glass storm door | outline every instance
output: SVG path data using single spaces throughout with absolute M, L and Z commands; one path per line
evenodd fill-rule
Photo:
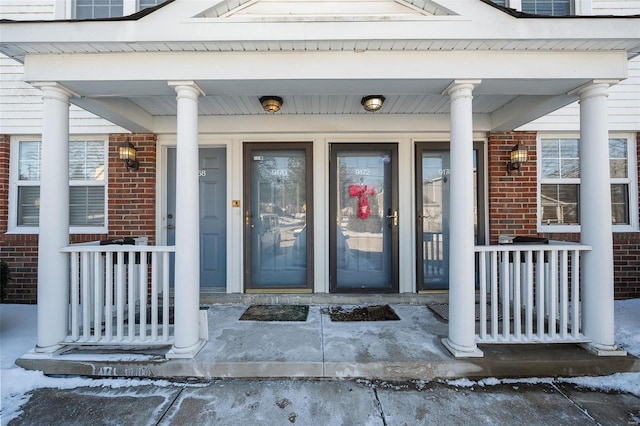
M 386 293 L 398 291 L 398 225 L 397 170 L 397 144 L 332 144 L 331 148 L 330 183 L 330 288 L 332 292 L 372 292 Z
M 449 208 L 450 194 L 450 152 L 448 143 L 419 143 L 417 147 L 416 163 L 417 247 L 417 285 L 418 291 L 426 291 L 449 290 L 449 241 L 450 233 L 449 222 L 450 212 Z M 476 244 L 484 243 L 484 230 L 483 221 L 478 218 L 483 216 L 482 209 L 478 209 L 478 205 L 483 205 L 483 199 L 480 182 L 482 182 L 482 167 L 481 144 L 475 144 L 474 149 L 474 199 L 468 201 L 474 204 L 474 217 L 475 239 Z
M 245 143 L 244 148 L 245 181 L 244 204 L 245 253 L 244 266 L 245 287 L 247 291 L 267 292 L 280 290 L 293 291 L 311 291 L 313 287 L 312 249 L 313 245 L 312 212 L 306 206 L 313 206 L 311 186 L 312 168 L 312 145 L 308 143 L 284 143 L 276 144 L 254 143 Z

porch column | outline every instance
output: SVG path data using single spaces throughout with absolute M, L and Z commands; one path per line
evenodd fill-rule
M 174 287 L 175 291 L 174 305 L 175 315 L 175 344 L 167 356 L 173 358 L 193 358 L 205 342 L 200 339 L 199 326 L 200 242 L 199 221 L 198 136 L 198 98 L 203 91 L 192 81 L 168 82 L 177 91 L 177 137 L 176 160 L 176 219 Z
M 580 208 L 581 242 L 592 247 L 591 251 L 584 252 L 581 263 L 581 278 L 583 283 L 582 302 L 582 317 L 583 333 L 593 341 L 586 348 L 599 355 L 625 355 L 625 351 L 618 351 L 614 341 L 614 298 L 613 275 L 613 253 L 609 154 L 606 98 L 609 82 L 599 82 L 595 81 L 576 92 L 580 97 Z
M 449 334 L 442 342 L 455 357 L 482 357 L 483 353 L 475 345 L 475 272 L 473 192 L 473 134 L 472 111 L 472 92 L 475 85 L 479 84 L 480 80 L 456 80 L 443 92 L 450 97 L 450 124 L 451 130 L 450 159 L 450 240 L 449 257 L 450 261 L 449 290 Z
M 61 347 L 60 343 L 67 337 L 68 331 L 69 281 L 69 256 L 59 250 L 69 244 L 69 168 L 68 163 L 69 153 L 69 100 L 71 93 L 56 83 L 35 84 L 43 91 L 43 120 L 41 150 L 38 259 L 37 298 L 37 341 L 36 352 L 52 353 Z

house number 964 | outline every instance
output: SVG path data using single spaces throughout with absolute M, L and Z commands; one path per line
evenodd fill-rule
M 207 175 L 207 173 L 205 169 L 201 169 L 200 171 L 199 169 L 199 177 L 203 177 Z

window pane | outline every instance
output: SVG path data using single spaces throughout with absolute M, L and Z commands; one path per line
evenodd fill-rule
M 629 217 L 629 208 L 628 185 L 624 184 L 615 184 L 611 186 L 612 217 L 612 224 L 617 225 L 630 224 Z
M 570 14 L 570 0 L 522 0 L 522 8 L 523 12 L 541 15 L 552 16 L 564 16 Z
M 100 186 L 93 186 L 87 187 L 75 186 L 70 188 L 70 215 L 69 219 L 72 226 L 104 226 L 104 187 Z
M 18 189 L 18 226 L 39 226 L 39 207 L 40 199 L 39 201 L 40 188 L 37 186 L 20 186 Z
M 612 178 L 628 178 L 627 150 L 627 139 L 609 139 L 610 174 Z
M 101 141 L 71 141 L 69 147 L 69 178 L 73 180 L 104 180 L 104 143 Z
M 505 6 L 506 0 L 492 0 L 493 2 L 493 3 L 503 6 Z
M 546 225 L 555 225 L 578 224 L 579 190 L 579 185 L 567 184 L 543 184 L 541 187 L 541 213 L 542 223 Z
M 76 19 L 84 19 L 105 18 L 121 16 L 123 15 L 123 0 L 76 0 Z
M 165 1 L 166 0 L 140 0 L 139 6 L 140 4 L 140 10 L 142 10 L 159 4 Z
M 18 179 L 21 180 L 38 181 L 40 178 L 40 160 L 41 158 L 40 141 L 21 141 L 19 144 L 19 175 Z

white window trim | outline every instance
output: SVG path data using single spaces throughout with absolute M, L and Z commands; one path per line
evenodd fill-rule
M 631 133 L 612 133 L 608 135 L 610 139 L 627 139 L 627 149 L 628 169 L 629 177 L 625 179 L 610 179 L 610 183 L 624 183 L 629 185 L 629 225 L 612 225 L 613 232 L 618 233 L 639 232 L 638 199 L 638 187 L 637 160 L 636 135 Z M 536 142 L 537 162 L 537 180 L 536 209 L 537 233 L 577 233 L 581 232 L 581 225 L 543 225 L 540 215 L 542 171 L 541 162 L 541 141 L 544 139 L 580 139 L 579 134 L 562 134 L 548 133 L 544 134 L 538 133 Z M 575 183 L 580 184 L 580 179 L 546 179 L 544 183 Z
M 35 226 L 18 226 L 17 208 L 18 186 L 18 175 L 19 145 L 20 141 L 33 141 L 42 142 L 41 136 L 11 136 L 10 143 L 10 159 L 8 221 L 8 234 L 39 234 L 39 227 Z M 69 234 L 108 234 L 108 137 L 103 135 L 83 135 L 81 136 L 71 136 L 69 141 L 104 140 L 104 157 L 105 163 L 104 180 L 104 184 L 98 182 L 84 181 L 70 182 L 70 186 L 104 186 L 105 190 L 105 197 L 104 226 L 70 226 Z M 32 183 L 33 186 L 40 186 L 40 182 L 36 183 Z M 23 184 L 21 186 L 32 185 L 29 183 Z

